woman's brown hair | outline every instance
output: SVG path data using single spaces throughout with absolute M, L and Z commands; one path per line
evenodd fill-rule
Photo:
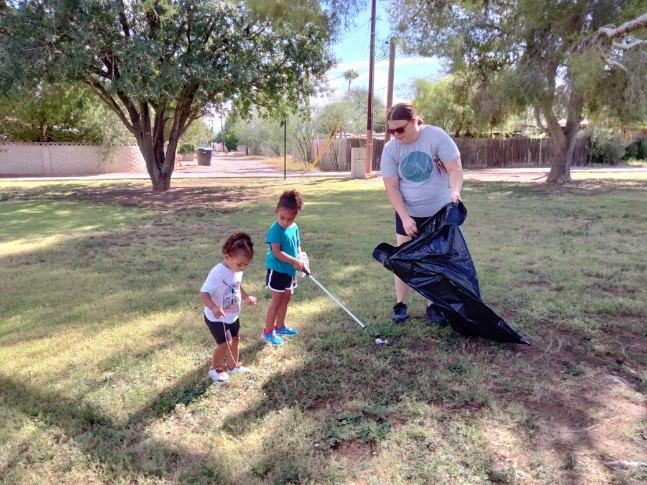
M 417 113 L 415 109 L 412 104 L 406 103 L 398 103 L 391 108 L 388 113 L 387 121 L 394 120 L 404 120 L 408 121 L 417 118 L 418 124 L 422 124 L 423 120 Z

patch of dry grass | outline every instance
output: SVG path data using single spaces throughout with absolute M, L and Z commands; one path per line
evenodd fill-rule
M 263 162 L 268 164 L 272 166 L 281 171 L 286 167 L 288 172 L 309 172 L 313 171 L 313 167 L 307 166 L 301 161 L 295 158 L 291 154 L 286 157 L 284 164 L 284 159 L 282 156 L 278 157 L 272 157 L 263 159 Z

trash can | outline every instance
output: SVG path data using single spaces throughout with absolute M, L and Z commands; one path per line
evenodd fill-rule
M 196 150 L 197 158 L 198 165 L 203 166 L 210 166 L 212 155 L 212 148 L 207 148 L 201 147 Z

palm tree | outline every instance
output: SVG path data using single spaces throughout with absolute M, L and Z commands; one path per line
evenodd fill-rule
M 348 79 L 348 84 L 347 99 L 349 99 L 350 93 L 350 88 L 352 80 L 357 78 L 358 76 L 359 78 L 359 73 L 356 71 L 352 69 L 347 69 L 349 70 L 344 71 L 343 76 L 347 81 Z

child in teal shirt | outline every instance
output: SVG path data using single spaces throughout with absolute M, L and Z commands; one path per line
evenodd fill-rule
M 272 299 L 266 315 L 266 322 L 262 338 L 271 345 L 280 345 L 284 343 L 282 336 L 290 336 L 297 335 L 298 331 L 285 325 L 285 319 L 288 305 L 295 288 L 297 287 L 296 272 L 304 268 L 298 257 L 301 250 L 299 228 L 294 222 L 304 203 L 298 191 L 284 191 L 277 204 L 275 211 L 277 220 L 270 227 L 267 233 L 266 242 L 270 246 L 266 258 L 266 283 L 272 294 Z

